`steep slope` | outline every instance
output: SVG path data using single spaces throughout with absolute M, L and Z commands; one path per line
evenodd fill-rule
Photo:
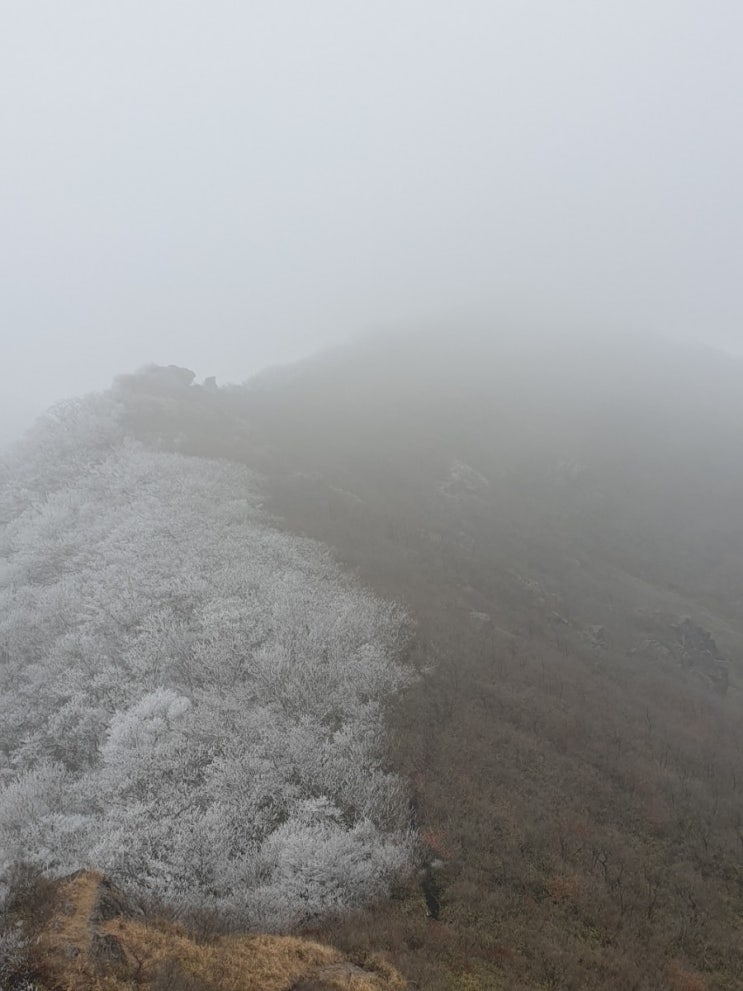
M 396 900 L 331 932 L 342 946 L 387 946 L 407 975 L 429 989 L 457 987 L 656 989 L 736 988 L 743 969 L 739 935 L 743 893 L 740 783 L 743 632 L 740 624 L 743 480 L 739 443 L 743 414 L 741 366 L 721 355 L 658 342 L 468 335 L 369 342 L 236 389 L 183 388 L 167 410 L 158 399 L 130 404 L 130 421 L 146 434 L 184 450 L 219 450 L 266 473 L 274 507 L 294 530 L 327 542 L 376 589 L 405 603 L 416 623 L 419 681 L 408 690 L 394 715 L 396 767 L 414 782 L 416 819 L 430 851 L 422 893 L 399 892 Z M 184 420 L 180 408 L 201 425 L 195 433 L 174 428 Z M 141 392 L 157 392 L 140 378 Z
M 717 354 L 657 342 L 460 334 L 368 342 L 237 387 L 198 386 L 183 369 L 154 369 L 120 379 L 111 394 L 124 429 L 155 450 L 229 459 L 262 474 L 267 502 L 288 531 L 325 542 L 382 597 L 404 603 L 416 635 L 407 663 L 415 674 L 383 717 L 392 739 L 393 769 L 412 784 L 412 810 L 425 847 L 419 876 L 391 889 L 392 898 L 313 931 L 361 958 L 370 948 L 388 950 L 407 977 L 426 989 L 537 988 L 691 991 L 738 988 L 743 966 L 739 923 L 743 915 L 741 756 L 743 752 L 743 565 L 743 467 L 739 444 L 743 417 L 741 365 Z

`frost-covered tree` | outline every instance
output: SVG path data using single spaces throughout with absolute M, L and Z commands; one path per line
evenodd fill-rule
M 322 547 L 270 527 L 259 507 L 256 480 L 243 466 L 153 451 L 123 437 L 114 403 L 102 396 L 57 413 L 3 465 L 0 538 L 0 873 L 19 859 L 56 871 L 95 865 L 121 880 L 173 900 L 221 906 L 252 924 L 283 927 L 378 896 L 409 859 L 410 845 L 404 786 L 385 766 L 384 703 L 407 679 L 399 657 L 404 637 L 400 613 L 343 575 Z

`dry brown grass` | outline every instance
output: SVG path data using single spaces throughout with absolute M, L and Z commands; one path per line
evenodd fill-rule
M 36 954 L 40 972 L 51 983 L 61 988 L 89 988 L 94 977 L 91 952 L 93 936 L 91 917 L 98 895 L 102 878 L 97 872 L 86 872 L 61 881 L 55 891 L 52 917 L 37 939 Z
M 60 882 L 55 891 L 52 916 L 36 944 L 37 967 L 47 987 L 67 991 L 229 991 L 335 991 L 401 991 L 406 985 L 398 973 L 381 958 L 371 962 L 371 970 L 364 970 L 349 963 L 340 952 L 322 944 L 293 937 L 263 935 L 219 936 L 207 944 L 195 940 L 182 928 L 166 922 L 153 926 L 141 919 L 121 916 L 100 921 L 95 916 L 104 879 L 98 873 L 84 872 Z

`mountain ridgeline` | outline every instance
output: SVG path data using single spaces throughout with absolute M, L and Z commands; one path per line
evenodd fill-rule
M 212 906 L 243 927 L 307 928 L 354 959 L 382 951 L 417 987 L 703 991 L 738 988 L 743 965 L 739 928 L 743 905 L 743 456 L 743 365 L 717 352 L 658 340 L 534 334 L 442 333 L 371 339 L 234 386 L 199 385 L 186 369 L 153 367 L 117 379 L 109 393 L 63 407 L 38 426 L 4 465 L 0 849 L 7 862 L 28 860 L 56 872 L 90 866 L 171 903 Z

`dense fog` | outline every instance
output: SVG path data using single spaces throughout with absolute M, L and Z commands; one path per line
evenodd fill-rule
M 332 987 L 581 991 L 738 991 L 743 948 L 734 938 L 743 912 L 743 569 L 743 310 L 738 269 L 743 247 L 740 37 L 743 7 L 733 2 L 444 1 L 190 2 L 6 3 L 0 40 L 0 242 L 3 387 L 0 399 L 0 985 L 7 988 L 94 987 L 219 991 L 230 934 L 289 929 L 333 945 L 348 957 Z M 127 920 L 79 915 L 67 895 L 71 873 L 79 890 L 136 900 Z M 61 972 L 42 958 L 53 943 Z M 120 934 L 137 930 L 137 954 Z
M 60 398 L 106 387 L 114 375 L 149 361 L 181 364 L 230 381 L 359 334 L 448 319 L 456 326 L 478 318 L 497 328 L 513 309 L 540 327 L 586 320 L 595 332 L 657 332 L 740 347 L 741 305 L 736 264 L 741 252 L 741 149 L 735 96 L 743 89 L 737 46 L 743 15 L 739 5 L 635 0 L 621 5 L 472 0 L 457 5 L 435 2 L 237 4 L 220 0 L 207 8 L 164 0 L 122 5 L 81 2 L 64 9 L 50 1 L 6 6 L 0 43 L 3 163 L 0 233 L 3 290 L 0 305 L 5 373 L 0 440 L 16 434 L 33 415 Z

